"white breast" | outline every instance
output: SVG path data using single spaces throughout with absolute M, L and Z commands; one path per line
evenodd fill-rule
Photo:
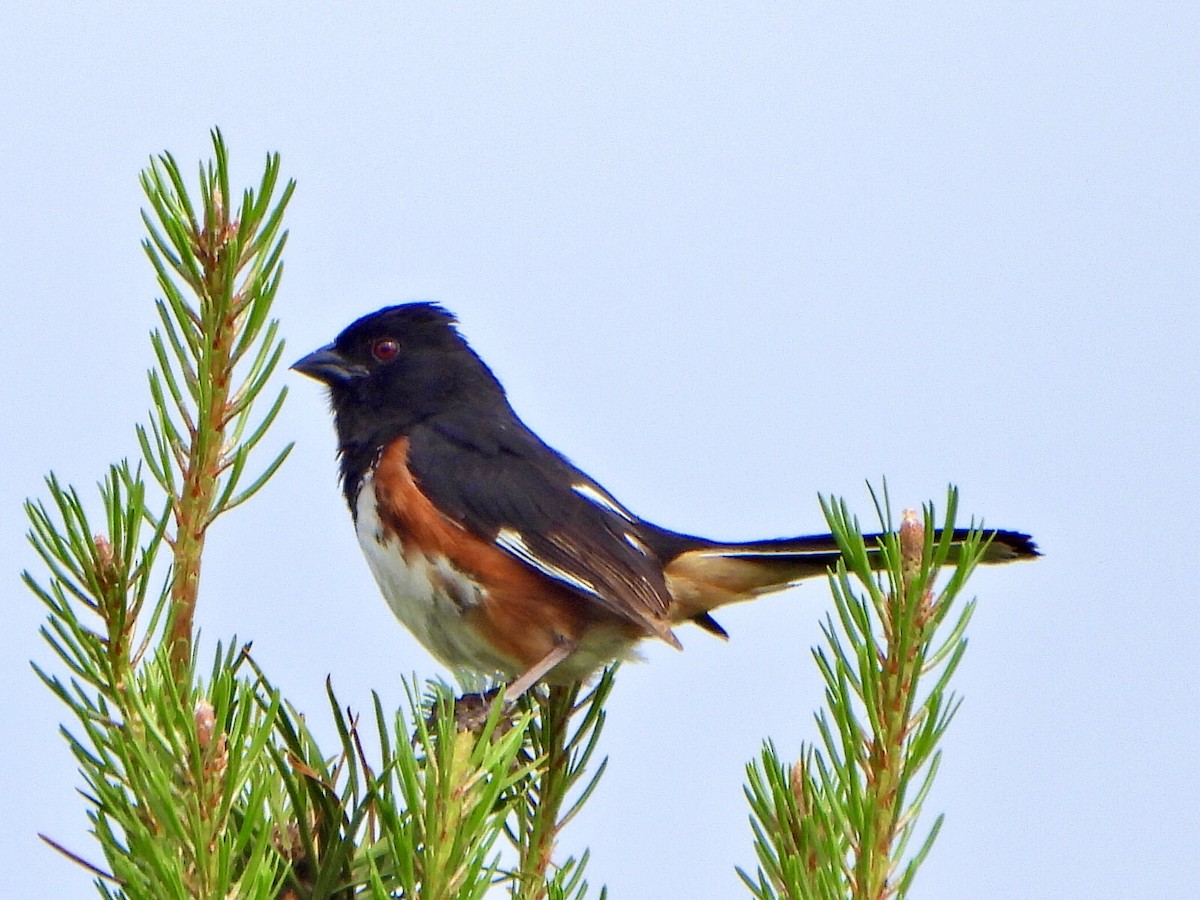
M 382 593 L 395 615 L 429 652 L 450 668 L 486 673 L 519 674 L 520 666 L 496 652 L 475 630 L 464 617 L 471 607 L 486 601 L 485 589 L 456 568 L 444 557 L 430 557 L 415 547 L 406 547 L 383 528 L 377 509 L 372 475 L 368 475 L 361 486 L 356 505 L 356 532 L 364 555 Z

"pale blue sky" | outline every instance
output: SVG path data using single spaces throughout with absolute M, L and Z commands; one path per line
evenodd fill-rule
M 6 574 L 0 741 L 3 800 L 0 864 L 11 897 L 89 897 L 88 879 L 37 841 L 39 829 L 92 856 L 58 707 L 27 666 L 51 658 L 36 634 L 42 612 L 16 576 L 33 563 L 20 506 L 48 470 L 87 489 L 111 461 L 136 451 L 132 427 L 149 403 L 144 381 L 156 286 L 141 253 L 137 174 L 152 153 L 169 148 L 191 172 L 218 124 L 230 143 L 239 184 L 256 177 L 268 150 L 298 182 L 278 313 L 290 360 L 331 339 L 350 319 L 390 302 L 434 298 L 454 310 L 528 422 L 638 512 L 673 528 L 722 537 L 772 537 L 822 529 L 816 492 L 843 494 L 866 517 L 865 479 L 887 475 L 897 504 L 914 505 L 958 483 L 966 512 L 1034 533 L 1048 555 L 1036 564 L 980 573 L 973 585 L 980 601 L 957 686 L 965 696 L 928 809 L 948 814 L 918 885 L 918 897 L 1181 897 L 1200 883 L 1196 546 L 1200 244 L 1200 25 L 1194 4 L 962 5 L 643 4 L 466 6 L 202 12 L 146 4 L 115 11 L 3 7 L 0 67 L 0 279 L 6 338 L 0 553 Z M 788 753 L 809 738 L 821 684 L 808 656 L 829 598 L 818 584 L 726 613 L 729 645 L 686 630 L 684 654 L 655 646 L 619 679 L 603 746 L 611 765 L 599 793 L 564 838 L 567 849 L 593 848 L 590 878 L 620 898 L 744 896 L 732 866 L 753 866 L 741 771 L 768 735 Z M 199 617 L 206 638 L 253 638 L 258 660 L 325 731 L 324 676 L 359 707 L 374 688 L 395 703 L 402 675 L 440 670 L 389 615 L 360 556 L 336 482 L 327 405 L 316 385 L 281 372 L 292 392 L 274 435 L 298 445 L 260 500 L 227 518 L 212 536 Z

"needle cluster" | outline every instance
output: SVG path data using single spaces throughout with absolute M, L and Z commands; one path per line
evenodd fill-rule
M 885 503 L 877 508 L 887 533 L 881 542 L 882 572 L 877 573 L 859 527 L 842 501 L 822 502 L 843 557 L 829 579 L 835 608 L 822 625 L 825 644 L 812 652 L 825 684 L 825 707 L 815 715 L 819 742 L 803 746 L 795 764 L 785 763 L 771 742 L 748 768 L 748 788 L 759 868 L 754 876 L 738 871 L 756 898 L 847 898 L 878 900 L 906 896 L 941 827 L 940 814 L 924 832 L 919 818 L 942 756 L 938 745 L 961 703 L 948 686 L 966 648 L 965 631 L 975 603 L 956 604 L 965 581 L 986 550 L 986 534 L 976 528 L 960 548 L 950 546 L 957 506 L 957 490 L 950 488 L 943 530 L 934 528 L 934 509 L 927 505 L 922 517 L 908 510 L 898 530 L 892 530 Z M 945 584 L 935 589 L 936 576 L 949 561 L 955 564 Z

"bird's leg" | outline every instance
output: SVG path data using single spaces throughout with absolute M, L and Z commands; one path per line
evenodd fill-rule
M 512 682 L 505 689 L 505 713 L 511 712 L 518 699 L 573 652 L 577 645 L 576 641 L 560 638 L 549 653 Z M 455 721 L 458 729 L 479 732 L 487 720 L 496 691 L 492 690 L 484 694 L 466 694 L 455 701 Z M 508 724 L 503 722 L 501 731 L 507 730 Z
M 514 702 L 572 653 L 578 645 L 576 641 L 564 638 L 559 638 L 550 652 L 515 680 L 509 684 L 505 691 L 505 698 L 508 703 Z

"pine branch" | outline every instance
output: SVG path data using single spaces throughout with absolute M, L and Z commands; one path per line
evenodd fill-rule
M 513 876 L 512 896 L 517 900 L 542 900 L 547 897 L 584 898 L 589 885 L 583 877 L 587 861 L 586 854 L 577 860 L 570 858 L 556 866 L 552 854 L 559 834 L 592 796 L 606 767 L 606 760 L 601 761 L 593 774 L 587 776 L 605 720 L 604 704 L 613 688 L 616 667 L 609 668 L 587 692 L 581 682 L 535 690 L 522 699 L 525 709 L 536 712 L 528 729 L 527 757 L 534 769 L 514 808 L 508 832 L 520 858 Z M 568 798 L 573 796 L 571 806 L 564 811 Z
M 249 438 L 242 438 L 251 420 L 253 401 L 259 397 L 282 352 L 275 322 L 266 320 L 281 275 L 281 254 L 288 235 L 281 230 L 282 215 L 295 187 L 289 181 L 277 202 L 273 196 L 279 173 L 279 156 L 269 156 L 259 190 L 246 190 L 236 215 L 230 214 L 228 152 L 219 132 L 213 132 L 215 160 L 200 169 L 203 221 L 198 221 L 179 166 L 170 154 L 162 154 L 141 177 L 141 184 L 155 216 L 143 215 L 151 236 L 143 243 L 166 299 L 157 303 L 161 326 L 151 337 L 157 365 L 148 375 L 154 406 L 149 429 L 139 428 L 139 437 L 148 467 L 171 499 L 173 571 L 167 625 L 171 657 L 177 669 L 185 665 L 192 651 L 193 623 L 204 543 L 208 528 L 220 514 L 248 499 L 282 463 L 292 447 L 287 444 L 241 494 L 235 492 L 245 473 L 247 458 L 280 409 L 286 389 L 282 389 Z M 238 364 L 253 353 L 248 370 L 239 371 Z M 180 282 L 195 296 L 189 301 Z
M 279 409 L 282 392 L 246 439 L 242 438 L 281 352 L 276 325 L 267 318 L 278 283 L 281 215 L 294 186 L 287 184 L 279 201 L 272 199 L 280 161 L 269 156 L 260 192 L 246 192 L 236 218 L 227 214 L 228 160 L 223 139 L 213 132 L 216 161 L 201 169 L 202 210 L 199 224 L 179 168 L 169 153 L 154 161 L 141 180 L 154 215 L 144 214 L 150 234 L 145 246 L 166 298 L 157 304 L 161 326 L 150 338 L 156 364 L 148 374 L 152 403 L 149 425 L 137 428 L 143 463 L 113 465 L 99 488 L 102 516 L 94 523 L 78 490 L 48 476 L 49 501 L 27 502 L 31 541 L 48 572 L 44 581 L 24 572 L 24 581 L 49 611 L 42 633 L 66 671 L 65 677 L 34 665 L 38 676 L 71 711 L 77 727 L 63 730 L 85 781 L 90 821 L 107 866 L 72 855 L 94 873 L 100 894 L 131 897 L 268 896 L 288 866 L 273 844 L 264 798 L 274 780 L 265 747 L 273 736 L 277 694 L 240 675 L 241 655 L 218 648 L 209 678 L 196 677 L 192 625 L 206 528 L 238 498 L 259 487 L 287 455 L 287 446 L 239 496 L 233 492 L 246 468 L 247 456 Z M 144 468 L 164 494 L 152 502 Z M 249 367 L 240 361 L 253 350 Z
M 906 896 L 942 825 L 939 815 L 913 850 L 920 814 L 940 761 L 939 743 L 961 702 L 949 691 L 949 682 L 966 648 L 965 632 L 975 601 L 956 607 L 957 596 L 986 549 L 986 535 L 977 528 L 952 557 L 951 539 L 957 507 L 957 492 L 950 488 L 942 540 L 935 544 L 934 509 L 928 506 L 922 519 L 908 510 L 898 530 L 881 540 L 882 576 L 875 573 L 859 527 L 841 500 L 822 504 L 843 556 L 830 580 L 835 612 L 822 626 L 827 646 L 812 651 L 825 683 L 826 708 L 816 715 L 819 744 L 803 746 L 797 764 L 785 765 L 770 742 L 748 770 L 748 795 L 760 869 L 754 877 L 739 869 L 742 880 L 757 898 L 847 898 L 877 900 Z M 956 565 L 940 592 L 933 587 L 939 571 L 953 559 Z M 885 504 L 877 507 L 885 530 L 891 521 Z

